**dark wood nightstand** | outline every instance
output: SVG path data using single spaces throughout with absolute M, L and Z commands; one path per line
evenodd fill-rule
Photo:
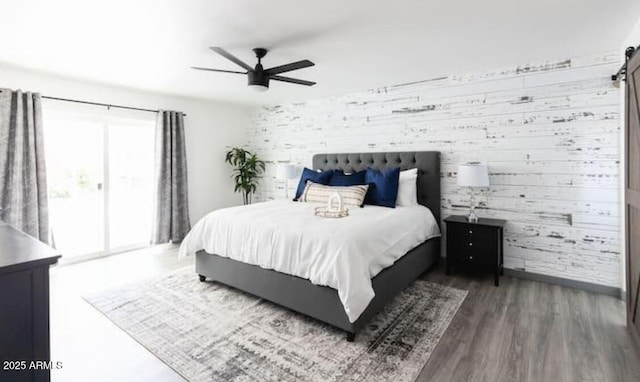
M 495 276 L 495 285 L 499 286 L 499 276 L 503 271 L 503 232 L 506 221 L 499 219 L 480 218 L 477 223 L 469 222 L 465 216 L 453 215 L 444 219 L 446 226 L 446 273 L 450 274 L 454 267 L 493 271 Z

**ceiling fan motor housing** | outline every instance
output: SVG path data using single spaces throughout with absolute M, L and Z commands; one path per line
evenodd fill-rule
M 255 86 L 260 86 L 269 87 L 269 77 L 263 70 L 261 64 L 257 64 L 254 71 L 248 72 L 248 85 L 250 86 L 254 85 Z

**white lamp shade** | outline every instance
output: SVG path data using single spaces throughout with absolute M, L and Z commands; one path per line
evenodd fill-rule
M 295 177 L 296 169 L 294 165 L 289 165 L 281 164 L 276 167 L 276 178 L 279 180 L 287 180 L 291 179 Z
M 469 164 L 460 165 L 458 166 L 457 185 L 463 187 L 476 187 L 480 188 L 483 187 L 485 188 L 490 186 L 488 171 L 488 168 L 486 164 L 474 163 L 467 163 Z

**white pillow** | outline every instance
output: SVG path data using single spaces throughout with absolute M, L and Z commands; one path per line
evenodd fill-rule
M 399 177 L 399 182 L 398 193 L 396 203 L 397 206 L 410 206 L 418 204 L 417 199 L 417 180 L 418 170 L 416 168 L 402 171 L 401 170 Z

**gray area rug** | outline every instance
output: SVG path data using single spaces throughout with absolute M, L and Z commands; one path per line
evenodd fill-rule
M 467 295 L 465 291 L 425 281 L 416 281 L 397 297 L 360 332 L 353 343 L 347 343 L 344 332 L 245 293 L 213 282 L 200 282 L 192 270 L 186 270 L 160 278 L 84 297 L 87 301 L 164 362 L 189 381 L 392 381 L 397 382 L 414 381 L 426 363 Z

